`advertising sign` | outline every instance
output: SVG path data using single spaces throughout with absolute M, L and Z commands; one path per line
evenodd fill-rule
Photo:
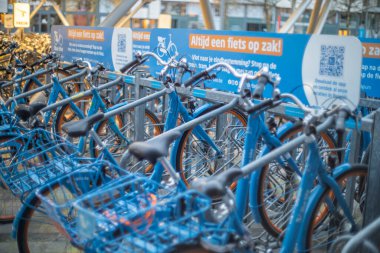
M 133 43 L 132 47 L 133 49 L 133 53 L 135 53 L 138 51 L 142 52 L 140 53 L 146 53 L 144 52 L 150 51 L 150 36 L 152 29 L 133 29 L 132 32 L 132 37 Z
M 170 56 L 187 57 L 190 66 L 198 71 L 205 69 L 209 66 L 221 61 L 229 63 L 240 72 L 254 74 L 264 66 L 268 67 L 269 71 L 280 75 L 281 79 L 279 88 L 283 92 L 291 92 L 304 102 L 310 102 L 314 104 L 316 100 L 311 100 L 310 94 L 306 87 L 305 82 L 316 81 L 317 75 L 321 76 L 318 80 L 325 80 L 327 72 L 319 69 L 339 68 L 339 63 L 344 65 L 344 78 L 348 90 L 355 81 L 360 83 L 361 50 L 360 41 L 352 37 L 344 37 L 337 45 L 335 40 L 339 36 L 334 36 L 295 34 L 283 34 L 237 31 L 218 31 L 175 29 L 153 29 L 150 38 L 150 49 L 166 59 Z M 206 87 L 235 92 L 237 92 L 238 80 L 225 69 L 220 69 L 216 79 L 205 83 Z M 157 76 L 161 67 L 151 60 L 150 67 L 152 76 Z M 344 54 L 335 55 L 336 51 L 331 49 L 332 45 L 344 47 Z M 358 68 L 353 70 L 349 62 L 359 63 Z M 322 44 L 330 49 L 322 54 Z M 303 58 L 308 54 L 313 56 L 308 62 Z M 353 79 L 345 79 L 351 70 Z M 265 95 L 270 97 L 271 91 L 267 88 Z M 312 80 L 312 75 L 308 75 L 309 71 L 315 73 Z M 322 98 L 317 102 L 322 103 Z M 317 85 L 311 88 L 317 89 Z M 360 92 L 355 90 L 355 94 Z M 380 97 L 380 92 L 376 95 Z M 315 54 L 308 53 L 315 52 Z
M 114 70 L 118 70 L 127 63 L 132 60 L 132 32 L 130 28 L 86 27 L 77 26 L 73 27 L 59 26 L 53 26 L 51 34 L 52 40 L 52 50 L 61 55 L 62 60 L 69 62 L 78 59 L 90 62 L 94 67 L 98 62 L 104 65 L 106 69 L 113 71 Z
M 14 28 L 14 25 L 13 14 L 5 14 L 4 17 L 4 27 L 8 29 L 13 28 Z
M 26 28 L 30 26 L 30 5 L 27 3 L 14 3 L 14 27 Z
M 343 37 L 328 35 L 313 35 L 308 42 L 304 54 L 302 65 L 302 79 L 305 94 L 310 105 L 326 108 L 331 108 L 342 103 L 347 104 L 352 111 L 358 106 L 360 98 L 360 92 L 361 72 L 362 60 L 361 43 L 356 37 Z
M 367 96 L 371 97 L 380 98 L 380 39 L 365 39 L 361 38 L 362 44 L 363 55 L 362 74 L 361 78 L 362 90 Z

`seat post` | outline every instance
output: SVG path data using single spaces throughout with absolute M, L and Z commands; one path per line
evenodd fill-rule
M 182 182 L 179 175 L 173 167 L 170 162 L 166 157 L 160 157 L 158 160 L 158 162 L 160 162 L 164 168 L 164 169 L 168 171 L 170 175 L 173 179 L 177 186 L 180 182 Z

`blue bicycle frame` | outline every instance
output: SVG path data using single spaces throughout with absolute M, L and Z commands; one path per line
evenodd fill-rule
M 25 87 L 27 87 L 29 83 L 33 81 L 37 86 L 42 87 L 44 84 L 40 82 L 38 78 L 34 76 L 34 77 L 31 78 L 26 80 L 24 86 L 22 90 L 19 82 L 16 82 L 14 86 L 13 95 L 14 96 L 16 96 L 22 94 L 24 91 L 25 93 Z M 20 72 L 25 73 L 26 76 L 31 74 L 31 72 L 29 70 L 18 67 L 16 72 Z M 17 100 L 18 105 L 19 104 L 23 104 L 26 103 L 25 99 L 23 98 L 21 98 Z M 20 74 L 16 74 L 14 77 L 15 80 L 20 79 L 25 75 Z M 11 106 L 11 111 L 14 111 L 16 105 L 13 102 Z M 22 63 L 17 57 L 16 60 L 16 64 L 22 64 Z M 44 71 L 42 68 L 41 70 L 37 70 L 36 73 L 38 73 Z
M 211 105 L 206 105 L 205 107 L 201 107 L 193 116 L 189 114 L 188 110 L 182 103 L 178 95 L 174 90 L 168 94 L 169 98 L 169 108 L 167 116 L 164 127 L 164 132 L 176 127 L 178 117 L 180 114 L 185 122 L 191 121 L 193 119 L 202 112 L 205 108 Z M 207 143 L 214 149 L 217 154 L 221 154 L 221 151 L 208 135 L 202 127 L 198 125 L 193 130 L 195 135 L 201 140 Z M 159 183 L 161 182 L 163 172 L 164 168 L 161 163 L 157 163 L 154 168 L 153 174 L 152 174 L 151 178 L 155 181 Z M 175 168 L 175 152 L 178 147 L 178 140 L 174 145 L 173 150 L 171 156 L 171 165 Z
M 245 141 L 242 161 L 241 166 L 242 167 L 255 160 L 257 141 L 262 137 L 264 142 L 266 145 L 266 150 L 271 150 L 282 145 L 278 137 L 272 134 L 264 122 L 264 113 L 258 114 L 260 115 L 254 114 L 249 115 L 245 140 L 252 140 L 250 141 Z M 237 203 L 236 204 L 240 220 L 243 218 L 248 196 L 248 192 L 250 197 L 250 207 L 256 222 L 260 222 L 260 217 L 258 213 L 258 209 L 257 190 L 259 171 L 257 171 L 251 174 L 251 179 L 247 178 L 240 179 L 238 182 L 236 194 Z M 292 157 L 289 155 L 284 157 L 284 161 L 279 158 L 278 162 L 283 165 L 285 160 L 288 164 L 299 176 L 301 173 Z M 294 125 L 290 122 L 285 124 L 279 129 L 279 133 L 283 133 Z
M 319 184 L 315 190 L 315 192 L 320 192 L 323 187 L 327 185 L 332 189 L 335 196 L 345 215 L 351 224 L 354 231 L 356 228 L 356 224 L 348 206 L 340 190 L 340 188 L 334 177 L 327 172 L 323 161 L 320 157 L 317 142 L 313 138 L 308 145 L 309 152 L 305 168 L 297 194 L 296 202 L 290 220 L 286 230 L 284 241 L 280 252 L 282 253 L 293 252 L 298 240 L 298 246 L 299 250 L 304 249 L 303 240 L 302 240 L 306 233 L 306 232 L 302 230 L 302 223 L 305 223 L 311 215 L 311 209 L 306 207 L 311 203 L 316 200 L 311 194 L 314 187 L 315 179 L 318 178 Z M 333 174 L 340 174 L 349 168 L 349 164 L 344 164 L 334 169 L 335 173 Z M 333 206 L 332 200 L 327 202 L 327 206 Z

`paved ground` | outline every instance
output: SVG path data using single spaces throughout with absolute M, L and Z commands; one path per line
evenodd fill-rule
M 17 248 L 17 244 L 15 240 L 11 237 L 12 224 L 0 224 L 0 252 L 3 253 L 16 253 L 18 252 Z

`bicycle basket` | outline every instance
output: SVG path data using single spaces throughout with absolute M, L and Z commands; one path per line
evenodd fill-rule
M 88 159 L 78 158 L 79 153 L 73 145 L 58 136 L 53 137 L 51 133 L 41 129 L 35 129 L 17 137 L 9 140 L 0 144 L 0 150 L 1 154 L 0 163 L 0 174 L 11 191 L 17 196 L 22 197 L 22 195 L 54 179 L 75 169 L 81 164 L 90 162 Z
M 202 229 L 201 221 L 204 217 L 204 213 L 211 206 L 211 201 L 193 190 L 178 194 L 173 191 L 168 190 L 148 179 L 141 177 L 137 177 L 119 185 L 102 189 L 84 197 L 73 204 L 78 209 L 78 232 L 82 237 L 87 239 L 87 248 L 95 252 L 166 252 L 172 250 L 176 245 L 190 242 L 199 236 Z
M 116 166 L 113 165 L 106 161 L 96 161 L 96 162 L 82 166 L 76 170 L 49 183 L 39 188 L 36 193 L 37 197 L 41 200 L 42 211 L 46 213 L 54 222 L 55 225 L 59 227 L 59 231 L 63 232 L 68 238 L 72 238 L 73 243 L 79 241 L 76 230 L 77 212 L 73 207 L 73 203 L 79 198 L 97 189 L 103 185 L 111 184 L 112 185 L 118 183 L 118 178 L 123 178 L 123 179 L 134 176 Z

